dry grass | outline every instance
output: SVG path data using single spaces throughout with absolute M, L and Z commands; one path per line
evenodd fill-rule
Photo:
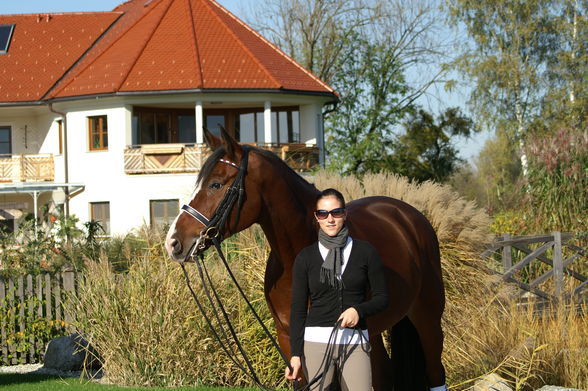
M 388 173 L 370 174 L 364 176 L 361 182 L 358 178 L 350 176 L 344 177 L 325 171 L 319 171 L 313 178 L 315 185 L 320 189 L 331 187 L 339 189 L 347 200 L 351 200 L 374 195 L 384 195 L 399 199 L 408 203 L 423 213 L 429 220 L 435 229 L 440 242 L 451 243 L 456 243 L 469 248 L 477 248 L 493 239 L 489 229 L 491 221 L 488 215 L 476 206 L 474 202 L 463 199 L 450 186 L 437 184 L 432 182 L 417 183 L 411 182 L 405 177 Z
M 449 383 L 452 389 L 459 390 L 469 389 L 478 377 L 495 372 L 510 382 L 514 390 L 532 390 L 546 384 L 588 389 L 588 319 L 578 316 L 577 308 L 562 306 L 555 310 L 549 308 L 539 312 L 533 304 L 521 305 L 514 300 L 516 289 L 508 285 L 498 283 L 498 279 L 482 272 L 479 258 L 471 251 L 458 246 L 445 244 L 442 248 L 444 277 L 447 290 L 447 305 L 444 317 L 445 345 L 444 357 Z M 584 314 L 588 308 L 583 308 Z
M 169 261 L 160 246 L 154 245 L 146 249 L 146 256 L 130 260 L 130 270 L 125 275 L 115 274 L 109 263 L 104 260 L 87 264 L 87 278 L 81 283 L 78 295 L 68 303 L 77 314 L 78 328 L 90 334 L 91 342 L 101 354 L 108 380 L 116 384 L 139 386 L 224 385 L 243 386 L 252 384 L 221 350 L 196 307 L 185 283 L 184 277 L 179 266 Z M 282 384 L 281 376 L 275 375 L 283 371 L 282 363 L 243 302 L 237 299 L 237 291 L 231 286 L 224 268 L 209 255 L 206 262 L 220 294 L 232 319 L 238 334 L 262 380 L 267 384 L 276 386 Z M 251 277 L 239 272 L 239 265 L 248 264 L 248 258 L 257 254 L 253 251 L 233 252 L 228 249 L 232 258 L 239 258 L 234 270 L 256 308 L 271 330 L 271 320 L 263 298 L 263 291 L 255 284 L 247 284 Z M 196 267 L 188 266 L 199 299 L 205 301 L 204 293 L 199 287 Z M 226 246 L 235 246 L 230 241 Z
M 455 390 L 469 389 L 477 378 L 491 372 L 496 372 L 511 382 L 515 390 L 529 390 L 546 383 L 588 390 L 588 322 L 568 308 L 539 316 L 527 307 L 517 306 L 512 300 L 514 289 L 485 274 L 476 245 L 488 239 L 489 218 L 472 204 L 462 200 L 447 187 L 431 183 L 413 184 L 402 178 L 390 175 L 365 176 L 362 184 L 355 178 L 334 176 L 321 171 L 314 179 L 318 188 L 337 187 L 349 200 L 368 195 L 389 195 L 411 203 L 427 215 L 439 234 L 447 299 L 444 321 L 445 341 L 444 361 L 450 387 Z M 161 238 L 144 232 L 145 255 L 128 260 L 131 269 L 123 276 L 117 275 L 106 261 L 88 263 L 88 277 L 81 285 L 78 298 L 70 303 L 78 315 L 80 330 L 89 333 L 93 343 L 101 353 L 108 378 L 117 384 L 173 386 L 201 384 L 242 386 L 252 384 L 222 352 L 192 301 L 178 266 L 169 262 L 161 245 Z M 205 262 L 211 267 L 213 276 L 246 348 L 266 384 L 282 386 L 283 365 L 281 360 L 232 287 L 225 272 L 210 252 Z M 267 325 L 273 330 L 272 321 L 263 296 L 263 276 L 269 247 L 259 227 L 254 227 L 226 241 L 223 245 L 235 273 Z M 188 267 L 195 279 L 195 267 Z

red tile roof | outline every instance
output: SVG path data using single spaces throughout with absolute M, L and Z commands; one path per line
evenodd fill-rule
M 122 13 L 107 12 L 105 13 L 79 14 L 75 13 L 66 14 L 20 15 L 0 15 L 0 24 L 9 25 L 15 25 L 10 45 L 6 54 L 0 54 L 0 102 L 22 102 L 39 100 Z
M 0 55 L 0 101 L 22 101 L 90 95 L 135 92 L 182 90 L 244 90 L 291 90 L 335 94 L 331 88 L 307 71 L 213 0 L 132 0 L 122 4 L 109 13 L 51 14 L 44 30 L 36 21 L 37 15 L 0 16 L 0 24 L 16 24 L 15 34 L 8 55 Z M 8 87 L 4 82 L 4 75 L 17 73 L 19 65 L 37 77 L 36 82 L 25 83 L 26 77 L 16 76 Z M 49 71 L 33 45 L 43 38 L 44 46 L 55 64 Z M 63 49 L 69 54 L 62 59 Z M 104 35 L 97 41 L 98 36 L 105 31 Z M 24 67 L 24 59 L 30 59 Z

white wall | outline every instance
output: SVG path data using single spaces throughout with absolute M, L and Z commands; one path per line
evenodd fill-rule
M 246 103 L 272 101 L 272 106 L 300 105 L 300 141 L 304 143 L 317 143 L 317 121 L 320 117 L 324 99 L 293 95 L 276 95 L 224 94 L 199 96 L 183 95 L 113 98 L 55 103 L 57 111 L 67 112 L 67 130 L 69 166 L 69 183 L 85 185 L 84 190 L 70 199 L 70 212 L 78 217 L 81 223 L 90 220 L 90 203 L 109 201 L 111 234 L 125 234 L 143 224 L 149 224 L 149 200 L 179 199 L 180 205 L 187 202 L 194 189 L 197 174 L 125 175 L 124 170 L 124 148 L 132 143 L 131 120 L 133 106 L 149 104 L 157 106 L 162 102 L 173 105 L 181 101 L 194 102 L 204 100 L 208 104 L 214 100 Z M 7 111 L 0 112 L 0 125 L 12 126 L 13 133 L 13 154 L 50 153 L 54 155 L 55 169 L 55 183 L 65 183 L 63 155 L 59 155 L 58 115 L 50 112 L 46 107 L 40 107 L 31 115 L 23 113 L 11 116 L 6 115 Z M 106 115 L 108 123 L 108 151 L 89 151 L 88 116 Z M 27 149 L 24 145 L 25 124 L 27 129 Z M 275 124 L 272 128 L 272 137 L 276 138 Z
M 300 105 L 300 143 L 310 143 L 315 144 L 318 142 L 316 140 L 318 135 L 317 122 L 317 116 L 321 115 L 321 111 L 322 105 L 318 104 L 310 104 L 306 105 Z
M 129 107 L 122 106 L 115 108 L 80 111 L 68 114 L 69 179 L 70 183 L 85 183 L 85 190 L 70 200 L 70 213 L 74 214 L 82 221 L 88 221 L 90 217 L 90 202 L 110 202 L 110 216 L 111 234 L 125 234 L 143 224 L 149 224 L 149 200 L 177 199 L 184 203 L 192 192 L 196 181 L 196 174 L 152 175 L 127 175 L 124 171 L 124 149 L 130 143 L 131 125 L 131 113 Z M 88 116 L 106 115 L 108 124 L 108 151 L 90 151 L 88 145 Z

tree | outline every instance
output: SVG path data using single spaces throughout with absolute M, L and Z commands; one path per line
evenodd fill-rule
M 542 106 L 542 116 L 545 120 L 543 126 L 556 129 L 562 127 L 579 127 L 587 119 L 588 97 L 588 84 L 587 80 L 588 72 L 588 2 L 584 0 L 554 0 L 554 24 L 557 28 L 557 41 L 553 48 L 555 53 L 548 57 L 547 75 L 549 83 Z
M 389 154 L 394 140 L 394 132 L 401 120 L 414 109 L 414 101 L 424 94 L 430 86 L 440 80 L 443 69 L 414 72 L 418 77 L 407 78 L 408 69 L 424 68 L 433 63 L 439 63 L 447 45 L 441 41 L 438 29 L 442 27 L 434 1 L 418 0 L 408 3 L 398 0 L 269 0 L 264 14 L 260 15 L 252 24 L 303 65 L 332 86 L 340 95 L 340 105 L 326 118 L 325 131 L 329 167 L 343 173 L 363 173 L 382 169 L 381 159 Z
M 515 207 L 520 201 L 522 195 L 518 184 L 520 176 L 522 170 L 520 161 L 517 157 L 518 149 L 505 132 L 499 132 L 491 139 L 487 140 L 476 161 L 477 173 L 485 191 L 484 199 L 480 203 L 485 205 L 489 212 L 495 212 Z
M 400 174 L 419 181 L 433 180 L 439 182 L 446 182 L 456 170 L 462 161 L 457 150 L 452 141 L 458 136 L 468 137 L 476 130 L 472 120 L 462 114 L 458 108 L 449 108 L 436 119 L 429 113 L 422 109 L 411 115 L 404 123 L 405 133 L 397 137 L 393 147 L 393 152 L 385 160 L 385 164 L 389 166 L 393 172 Z
M 455 63 L 459 70 L 476 83 L 470 97 L 470 103 L 481 123 L 505 131 L 510 138 L 520 144 L 521 163 L 524 171 L 527 165 L 523 147 L 524 135 L 530 122 L 539 111 L 542 93 L 545 89 L 544 79 L 545 65 L 549 54 L 555 42 L 552 23 L 546 1 L 540 0 L 513 1 L 509 0 L 452 0 L 447 3 L 452 22 L 463 22 L 474 49 L 465 45 L 465 50 Z
M 338 72 L 338 68 L 341 64 L 341 56 L 352 36 L 362 27 L 371 23 L 381 18 L 378 2 L 367 0 L 267 0 L 263 8 L 248 22 L 303 66 L 328 84 L 332 83 Z

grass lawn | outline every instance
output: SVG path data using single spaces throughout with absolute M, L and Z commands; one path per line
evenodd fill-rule
M 138 390 L 145 391 L 171 391 L 169 390 L 179 391 L 258 391 L 258 389 L 248 388 L 230 388 L 208 387 L 191 387 L 173 388 L 175 389 L 156 387 L 149 388 L 143 387 L 122 387 L 97 384 L 83 380 L 72 378 L 62 378 L 50 375 L 32 374 L 0 374 L 0 391 L 62 391 L 60 390 L 73 391 L 77 390 L 86 391 L 134 391 Z

